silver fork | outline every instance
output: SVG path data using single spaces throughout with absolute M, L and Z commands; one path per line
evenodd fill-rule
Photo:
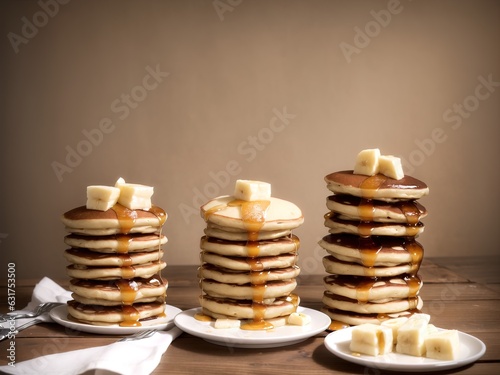
M 158 330 L 152 329 L 151 330 L 147 330 L 141 331 L 126 337 L 124 337 L 117 341 L 118 342 L 132 341 L 136 340 L 140 340 L 152 336 Z
M 36 317 L 45 313 L 49 311 L 55 307 L 62 305 L 64 303 L 48 302 L 46 303 L 42 303 L 35 308 L 32 312 L 25 313 L 11 314 L 4 314 L 0 315 L 0 322 L 13 319 L 29 318 Z

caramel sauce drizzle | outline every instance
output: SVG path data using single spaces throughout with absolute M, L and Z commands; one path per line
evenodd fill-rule
M 119 204 L 115 204 L 112 208 L 116 215 L 119 222 L 121 235 L 115 236 L 118 242 L 117 251 L 123 264 L 121 268 L 122 275 L 121 279 L 116 280 L 115 284 L 119 288 L 121 296 L 122 318 L 120 326 L 133 327 L 141 326 L 139 312 L 133 305 L 136 299 L 139 288 L 138 283 L 133 279 L 136 275 L 136 270 L 132 265 L 132 259 L 129 253 L 129 248 L 133 238 L 127 235 L 134 226 L 138 216 L 137 212 Z M 158 218 L 159 226 L 158 254 L 157 261 L 160 262 L 161 252 L 161 245 L 162 227 L 165 222 L 167 217 L 164 210 L 156 206 L 153 206 L 146 211 L 150 212 Z M 161 275 L 158 274 L 160 281 L 156 280 L 157 282 L 161 282 Z
M 383 280 L 388 284 L 392 283 L 387 279 L 374 277 L 374 268 L 377 256 L 383 245 L 378 245 L 372 238 L 373 221 L 375 209 L 373 201 L 377 191 L 387 179 L 385 176 L 378 174 L 364 179 L 359 187 L 363 193 L 358 205 L 358 212 L 360 219 L 358 226 L 360 236 L 357 249 L 360 249 L 361 261 L 366 268 L 366 277 L 351 277 L 345 276 L 335 279 L 336 284 L 355 285 L 357 302 L 362 304 L 368 302 L 371 290 L 378 281 Z M 402 201 L 398 205 L 406 220 L 406 238 L 404 242 L 404 249 L 411 255 L 411 271 L 403 279 L 409 290 L 408 296 L 409 310 L 417 309 L 418 299 L 417 295 L 421 285 L 421 280 L 416 276 L 423 257 L 423 247 L 413 239 L 419 232 L 420 219 L 421 213 L 414 201 Z M 338 330 L 349 326 L 342 322 L 332 320 L 329 330 Z M 382 314 L 378 314 L 378 320 L 387 320 L 389 316 Z M 330 212 L 325 215 L 326 220 L 330 219 L 335 213 Z M 384 345 L 379 337 L 379 345 Z
M 266 309 L 264 302 L 264 297 L 266 289 L 266 283 L 268 272 L 263 270 L 263 266 L 261 262 L 258 258 L 260 252 L 259 233 L 265 222 L 266 214 L 270 204 L 270 200 L 247 201 L 235 199 L 226 204 L 217 205 L 205 211 L 204 214 L 205 221 L 208 221 L 209 217 L 213 214 L 228 207 L 240 207 L 241 217 L 248 236 L 246 244 L 246 248 L 248 253 L 247 263 L 249 264 L 252 290 L 252 306 L 254 318 L 251 322 L 242 325 L 240 329 L 249 330 L 260 330 L 273 328 L 273 325 L 264 320 Z M 198 319 L 205 319 L 201 315 Z

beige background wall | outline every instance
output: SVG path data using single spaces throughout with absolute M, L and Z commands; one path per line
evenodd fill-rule
M 304 210 L 305 224 L 295 232 L 302 239 L 301 264 L 304 273 L 323 273 L 321 258 L 324 254 L 316 243 L 327 232 L 323 225 L 327 190 L 322 178 L 331 171 L 352 168 L 358 150 L 378 146 L 384 153 L 404 157 L 406 172 L 429 183 L 431 194 L 421 202 L 431 211 L 421 241 L 428 257 L 498 253 L 499 212 L 500 32 L 500 1 L 211 1 L 70 1 L 55 8 L 55 1 L 1 1 L 0 120 L 0 243 L 1 277 L 5 277 L 7 262 L 16 262 L 17 277 L 64 277 L 63 238 L 65 233 L 59 218 L 64 211 L 85 203 L 85 188 L 91 184 L 113 184 L 117 178 L 155 186 L 154 202 L 168 211 L 166 259 L 169 264 L 198 264 L 198 247 L 204 224 L 197 207 L 211 195 L 231 194 L 236 178 L 260 179 L 272 183 L 274 195 L 294 202 Z

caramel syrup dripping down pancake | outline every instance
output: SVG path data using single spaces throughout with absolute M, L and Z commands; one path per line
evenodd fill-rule
M 74 300 L 68 303 L 68 312 L 73 319 L 93 325 L 106 325 L 115 324 L 128 327 L 136 327 L 141 325 L 141 320 L 155 318 L 164 316 L 167 282 L 160 274 L 167 264 L 161 260 L 164 254 L 162 247 L 168 240 L 162 233 L 162 228 L 167 218 L 165 211 L 154 205 L 148 209 L 140 209 L 132 210 L 118 203 L 106 211 L 91 210 L 83 206 L 64 213 L 62 220 L 70 234 L 65 237 L 65 243 L 72 247 L 65 251 L 65 257 L 70 263 L 67 274 L 72 277 L 70 285 Z
M 199 240 L 201 249 L 199 274 L 201 291 L 200 302 L 203 312 L 194 317 L 200 320 L 215 319 L 224 317 L 244 320 L 240 328 L 246 330 L 264 330 L 273 328 L 274 319 L 287 316 L 296 310 L 299 298 L 292 293 L 296 286 L 295 278 L 300 270 L 296 264 L 299 241 L 290 231 L 303 223 L 302 214 L 294 204 L 275 198 L 247 201 L 228 196 L 214 198 L 201 208 L 201 215 L 207 223 L 207 229 L 217 228 L 217 231 L 205 230 L 206 235 Z
M 418 274 L 424 251 L 422 245 L 415 240 L 423 231 L 424 225 L 420 220 L 427 215 L 426 208 L 416 201 L 429 193 L 426 184 L 410 176 L 405 176 L 398 181 L 380 174 L 369 176 L 355 174 L 351 171 L 342 171 L 328 174 L 325 178 L 328 189 L 335 194 L 327 197 L 327 207 L 330 211 L 325 216 L 325 225 L 331 233 L 318 242 L 329 254 L 322 259 L 325 269 L 330 276 L 325 277 L 325 288 L 322 311 L 332 318 L 332 329 L 369 322 L 377 324 L 386 319 L 416 312 L 423 306 L 419 294 L 422 282 Z

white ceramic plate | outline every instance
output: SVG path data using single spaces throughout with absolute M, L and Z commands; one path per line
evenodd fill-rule
M 331 319 L 326 315 L 321 312 L 309 308 L 298 307 L 297 311 L 311 316 L 311 323 L 304 326 L 296 326 L 288 325 L 268 330 L 255 331 L 243 330 L 238 328 L 224 329 L 218 329 L 214 328 L 214 322 L 202 322 L 195 319 L 194 315 L 202 310 L 200 308 L 196 308 L 185 311 L 179 314 L 175 318 L 175 324 L 182 330 L 188 333 L 201 338 L 208 342 L 229 347 L 250 348 L 264 348 L 277 347 L 295 344 L 315 335 L 325 330 L 331 324 Z
M 460 348 L 459 349 L 459 359 L 447 361 L 406 355 L 393 352 L 375 357 L 366 355 L 353 355 L 349 348 L 353 328 L 351 327 L 330 333 L 325 339 L 324 343 L 328 350 L 337 356 L 345 360 L 365 366 L 385 370 L 413 372 L 425 372 L 446 370 L 466 365 L 476 361 L 485 353 L 486 347 L 484 343 L 475 337 L 459 331 Z
M 173 306 L 166 305 L 165 311 L 166 317 L 141 322 L 142 325 L 138 327 L 122 327 L 117 324 L 106 326 L 98 326 L 76 322 L 69 319 L 66 305 L 62 305 L 55 308 L 50 311 L 50 317 L 57 323 L 68 328 L 79 331 L 90 333 L 113 335 L 125 335 L 135 333 L 139 331 L 151 329 L 163 330 L 171 327 L 174 323 L 175 316 L 183 310 Z

